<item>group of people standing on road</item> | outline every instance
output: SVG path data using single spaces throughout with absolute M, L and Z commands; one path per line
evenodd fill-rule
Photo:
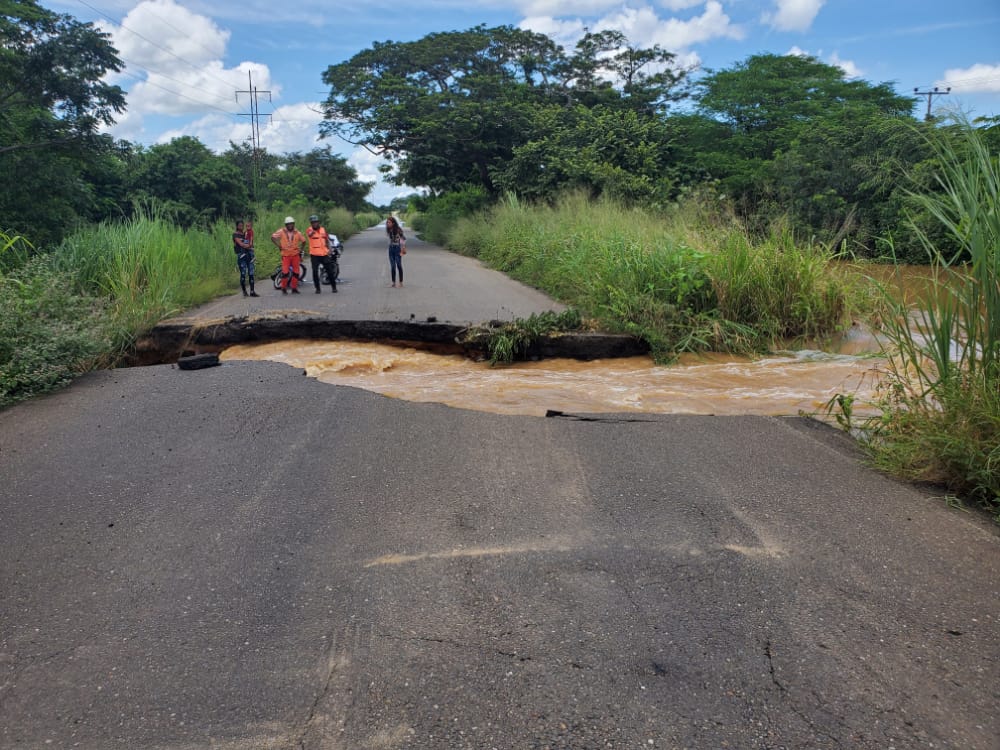
M 308 246 L 316 295 L 322 292 L 319 270 L 320 266 L 324 267 L 331 282 L 332 292 L 337 293 L 336 270 L 332 265 L 331 248 L 330 244 L 331 236 L 321 224 L 317 215 L 312 215 L 309 219 L 310 225 L 307 229 L 305 236 L 295 228 L 295 219 L 290 216 L 286 217 L 284 227 L 271 234 L 271 240 L 279 249 L 281 257 L 282 293 L 287 295 L 290 282 L 291 293 L 298 294 L 298 283 L 301 269 L 300 260 L 303 246 Z
M 292 294 L 299 294 L 298 283 L 301 272 L 300 260 L 304 246 L 308 245 L 313 279 L 316 294 L 321 293 L 319 266 L 324 267 L 331 282 L 332 292 L 337 293 L 336 274 L 331 253 L 332 244 L 338 240 L 322 226 L 317 215 L 311 215 L 309 219 L 310 225 L 305 235 L 295 228 L 295 218 L 287 215 L 283 228 L 272 233 L 271 240 L 280 251 L 281 261 L 281 289 L 283 294 L 288 294 L 290 285 Z M 254 236 L 252 222 L 237 221 L 232 237 L 243 295 L 255 297 L 259 296 L 255 291 Z M 386 230 L 389 241 L 389 257 L 393 289 L 397 287 L 396 278 L 398 269 L 399 287 L 403 287 L 403 272 L 401 258 L 406 252 L 406 238 L 398 221 L 392 215 L 386 219 Z M 246 288 L 249 281 L 249 294 Z

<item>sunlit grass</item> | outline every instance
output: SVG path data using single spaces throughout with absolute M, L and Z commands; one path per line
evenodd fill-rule
M 462 220 L 449 232 L 449 247 L 475 256 L 518 279 L 539 288 L 601 323 L 602 328 L 633 333 L 648 341 L 658 359 L 669 359 L 684 351 L 761 352 L 790 339 L 814 339 L 830 336 L 850 323 L 853 301 L 850 284 L 833 267 L 831 254 L 822 249 L 796 243 L 789 233 L 778 229 L 771 237 L 755 240 L 732 218 L 694 204 L 681 206 L 664 216 L 572 195 L 552 207 L 527 205 L 511 197 L 484 217 Z
M 886 295 L 892 313 L 886 319 L 888 383 L 881 416 L 866 423 L 871 454 L 877 466 L 904 477 L 944 484 L 951 491 L 977 500 L 1000 512 L 1000 165 L 981 134 L 968 123 L 960 123 L 961 139 L 941 138 L 934 143 L 942 168 L 938 177 L 940 192 L 914 197 L 952 236 L 962 250 L 958 259 L 943 257 L 920 227 L 915 227 L 936 268 L 932 291 L 915 309 Z
M 180 229 L 164 220 L 154 217 L 142 217 L 118 224 L 103 224 L 82 230 L 66 239 L 58 250 L 46 256 L 42 262 L 51 264 L 55 273 L 66 280 L 79 294 L 106 299 L 116 345 L 110 355 L 114 357 L 124 352 L 137 337 L 161 320 L 190 306 L 204 302 L 232 289 L 236 272 L 229 227 L 219 224 L 210 231 Z

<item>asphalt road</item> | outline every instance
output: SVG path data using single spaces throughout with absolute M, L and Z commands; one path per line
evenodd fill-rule
M 60 393 L 0 413 L 0 747 L 183 750 L 394 748 L 940 748 L 996 750 L 1000 742 L 1000 536 L 980 518 L 864 468 L 848 438 L 809 420 L 754 417 L 614 416 L 587 419 L 507 417 L 393 400 L 355 389 L 321 384 L 280 363 L 238 361 L 195 372 L 164 365 L 90 374 Z
M 503 274 L 489 269 L 474 259 L 454 254 L 420 240 L 408 228 L 408 252 L 402 259 L 405 277 L 404 288 L 392 288 L 384 225 L 363 231 L 344 241 L 345 248 L 340 261 L 342 282 L 334 295 L 326 285 L 317 296 L 311 273 L 300 286 L 300 295 L 284 295 L 274 289 L 269 276 L 273 268 L 258 266 L 257 298 L 244 298 L 239 294 L 238 275 L 234 270 L 233 282 L 234 296 L 221 298 L 182 316 L 209 319 L 286 311 L 304 311 L 338 320 L 413 320 L 422 322 L 431 317 L 442 323 L 468 324 L 494 320 L 510 320 L 549 310 L 563 310 L 563 306 L 536 290 L 513 281 Z M 268 241 L 261 230 L 257 244 Z M 304 265 L 312 268 L 307 255 Z

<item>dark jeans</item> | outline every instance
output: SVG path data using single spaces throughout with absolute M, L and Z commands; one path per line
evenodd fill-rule
M 396 272 L 398 267 L 399 278 L 399 282 L 403 283 L 403 270 L 401 260 L 401 244 L 389 244 L 389 259 L 391 270 L 391 274 L 393 283 L 396 283 Z
M 253 252 L 237 253 L 237 263 L 240 274 L 240 282 L 241 286 L 245 291 L 247 279 L 249 279 L 251 291 L 254 287 L 255 277 L 255 256 Z
M 321 285 L 319 268 L 321 265 L 326 269 L 327 274 L 331 281 L 331 288 L 336 291 L 336 280 L 332 263 L 329 255 L 310 255 L 311 266 L 313 279 L 316 290 L 321 290 Z

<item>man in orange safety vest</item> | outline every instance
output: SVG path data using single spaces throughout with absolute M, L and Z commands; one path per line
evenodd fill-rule
M 303 247 L 306 243 L 306 238 L 295 227 L 295 219 L 291 216 L 286 216 L 284 228 L 278 230 L 271 235 L 272 242 L 279 248 L 281 256 L 282 279 L 281 286 L 283 295 L 288 293 L 288 285 L 290 280 L 293 294 L 299 294 L 298 283 L 301 269 L 300 260 Z

